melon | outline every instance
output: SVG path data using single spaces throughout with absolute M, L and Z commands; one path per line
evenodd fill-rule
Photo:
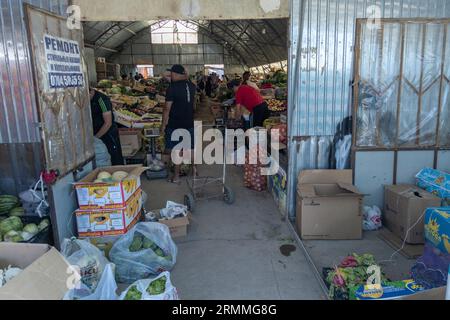
M 103 180 L 108 179 L 112 177 L 111 174 L 105 171 L 101 172 L 100 172 L 97 177 L 97 179 L 99 179 Z
M 113 173 L 112 178 L 113 180 L 119 182 L 126 178 L 127 176 L 128 178 L 128 173 L 123 171 L 118 171 Z

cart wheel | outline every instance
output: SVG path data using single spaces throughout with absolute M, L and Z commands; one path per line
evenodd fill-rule
M 188 194 L 184 196 L 184 203 L 188 208 L 189 211 L 192 212 L 195 210 L 195 200 L 192 194 Z
M 235 200 L 235 197 L 234 193 L 230 187 L 224 186 L 224 201 L 225 203 L 230 205 L 234 204 Z

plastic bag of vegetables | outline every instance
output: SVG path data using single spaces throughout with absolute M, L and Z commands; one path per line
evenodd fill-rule
M 106 265 L 102 275 L 96 289 L 92 291 L 92 290 L 82 283 L 81 283 L 79 288 L 70 290 L 66 293 L 63 300 L 117 300 L 118 297 L 116 293 L 117 289 L 117 285 L 115 280 L 114 271 L 115 268 L 113 264 L 110 263 Z
M 74 239 L 65 239 L 63 242 L 61 251 L 63 255 L 71 265 L 79 267 L 81 279 L 81 282 L 88 288 L 93 291 L 96 289 L 105 268 L 108 262 L 103 253 L 96 247 L 87 240 L 81 240 L 73 238 Z
M 155 278 L 151 279 L 139 280 L 134 283 L 121 294 L 118 300 L 178 300 L 178 294 L 176 288 L 172 285 L 169 272 L 164 272 Z
M 176 263 L 177 248 L 171 237 L 170 232 L 168 227 L 162 224 L 149 222 L 143 222 L 138 224 L 114 244 L 109 254 L 110 259 L 116 266 L 116 278 L 119 283 L 132 283 L 141 279 L 146 279 L 153 275 L 157 275 L 165 271 L 170 271 Z

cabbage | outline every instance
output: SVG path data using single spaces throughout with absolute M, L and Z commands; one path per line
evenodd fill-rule
M 49 220 L 47 219 L 45 219 L 41 221 L 38 226 L 38 230 L 41 231 L 48 227 L 50 224 Z
M 30 224 L 26 225 L 23 229 L 23 231 L 29 233 L 33 235 L 36 235 L 39 231 L 38 226 L 35 224 Z
M 21 231 L 23 227 L 23 224 L 20 218 L 15 216 L 12 216 L 0 222 L 0 234 L 5 235 L 10 231 Z
M 5 234 L 4 239 L 5 242 L 20 242 L 24 240 L 20 234 L 16 231 L 12 230 Z

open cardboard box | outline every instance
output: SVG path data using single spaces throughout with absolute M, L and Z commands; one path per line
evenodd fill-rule
M 362 204 L 363 196 L 356 187 L 352 185 L 352 170 L 306 170 L 301 172 L 298 179 L 297 194 L 297 225 L 298 231 L 302 239 L 309 240 L 353 240 L 362 238 Z
M 73 275 L 67 272 L 70 265 L 61 254 L 54 248 L 44 244 L 0 243 L 0 268 L 7 268 L 9 265 L 23 269 L 19 275 L 11 280 L 4 286 L 0 288 L 0 300 L 61 300 L 68 290 L 67 283 Z
M 141 186 L 141 181 L 140 177 L 148 168 L 144 167 L 141 165 L 130 165 L 128 166 L 117 166 L 98 168 L 90 173 L 85 178 L 74 184 L 77 194 L 79 209 L 82 210 L 98 209 L 102 208 L 109 209 L 119 209 L 123 208 L 128 200 Z M 129 174 L 122 182 L 114 182 L 94 183 L 99 173 L 105 171 L 111 174 L 118 171 L 123 171 Z
M 160 209 L 156 211 L 158 222 L 165 225 L 169 228 L 172 238 L 178 238 L 187 236 L 187 231 L 189 223 L 190 225 L 190 220 L 192 216 L 190 212 L 189 211 L 186 217 L 182 217 L 169 220 L 167 219 L 161 219 L 160 213 Z
M 122 149 L 122 153 L 124 157 L 130 157 L 135 155 L 142 147 L 142 140 L 143 138 L 141 129 L 119 129 L 119 136 Z

